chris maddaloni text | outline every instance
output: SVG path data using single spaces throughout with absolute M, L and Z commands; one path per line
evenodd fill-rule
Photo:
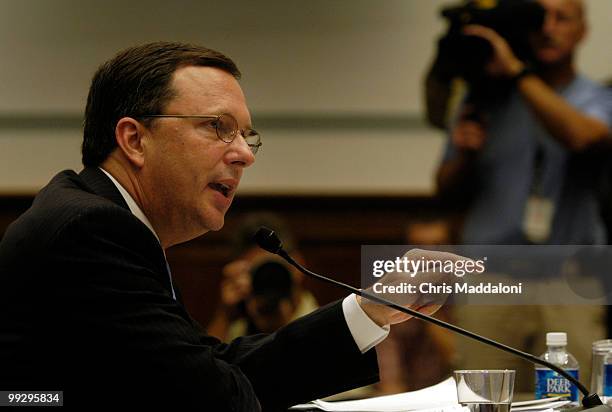
M 373 292 L 381 294 L 389 293 L 396 294 L 414 293 L 429 294 L 449 294 L 453 293 L 474 294 L 522 294 L 522 283 L 511 285 L 507 285 L 500 282 L 496 283 L 487 282 L 483 282 L 475 284 L 460 283 L 448 284 L 444 283 L 440 284 L 425 283 L 417 284 L 412 284 L 404 282 L 396 285 L 385 285 L 378 282 L 373 284 Z

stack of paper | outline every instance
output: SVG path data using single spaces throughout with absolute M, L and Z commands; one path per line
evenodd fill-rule
M 421 390 L 360 400 L 333 402 L 327 402 L 320 400 L 316 400 L 306 404 L 294 406 L 291 410 L 319 409 L 325 411 L 377 412 L 399 412 L 412 411 L 435 412 L 463 412 L 463 407 L 458 404 L 454 379 L 452 377 L 442 382 Z

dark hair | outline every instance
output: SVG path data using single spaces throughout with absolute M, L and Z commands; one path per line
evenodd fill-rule
M 82 161 L 85 166 L 99 166 L 117 146 L 115 135 L 116 124 L 124 116 L 136 117 L 148 114 L 160 114 L 163 108 L 175 94 L 170 85 L 173 74 L 178 69 L 187 65 L 215 67 L 225 71 L 239 79 L 241 74 L 234 62 L 220 52 L 196 45 L 173 42 L 155 42 L 129 48 L 119 53 L 113 58 L 99 67 L 92 80 L 85 110 L 84 133 L 82 149 Z

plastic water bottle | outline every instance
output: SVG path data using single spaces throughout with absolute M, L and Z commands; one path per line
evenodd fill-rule
M 578 402 L 578 390 L 576 386 L 553 370 L 536 364 L 535 373 L 535 395 L 536 399 L 561 396 L 567 397 L 573 402 Z M 579 366 L 577 361 L 574 356 L 567 352 L 566 348 L 567 342 L 567 334 L 563 332 L 552 332 L 546 334 L 546 342 L 548 349 L 540 358 L 558 366 L 565 370 L 572 376 L 578 379 L 579 375 Z

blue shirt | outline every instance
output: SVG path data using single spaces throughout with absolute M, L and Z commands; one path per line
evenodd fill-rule
M 595 192 L 597 180 L 597 168 L 574 153 L 550 136 L 530 110 L 517 90 L 507 99 L 487 110 L 487 139 L 476 164 L 478 178 L 473 184 L 477 185 L 476 195 L 467 214 L 462 235 L 462 242 L 468 244 L 527 244 L 522 228 L 523 218 L 526 201 L 536 186 L 538 194 L 551 200 L 555 206 L 552 229 L 548 244 L 605 244 L 605 229 L 600 214 Z M 570 84 L 558 91 L 567 102 L 585 114 L 600 120 L 609 126 L 612 122 L 612 92 L 582 76 L 577 76 Z M 539 147 L 541 155 L 539 184 L 534 186 L 536 155 Z M 444 159 L 450 159 L 458 153 L 450 141 Z

